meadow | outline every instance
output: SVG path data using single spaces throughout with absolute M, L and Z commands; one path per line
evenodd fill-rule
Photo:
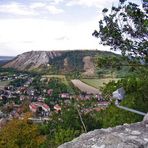
M 94 78 L 96 79 L 90 78 L 92 79 L 89 78 L 87 79 L 81 79 L 81 81 L 85 83 L 98 89 L 99 89 L 105 85 L 106 84 L 110 82 L 111 81 L 117 81 L 120 79 L 118 78 L 104 78 L 98 79 Z

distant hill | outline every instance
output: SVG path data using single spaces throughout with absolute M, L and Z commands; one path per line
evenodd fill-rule
M 61 55 L 62 54 L 58 52 L 39 51 L 29 51 L 31 52 L 26 52 L 22 54 L 21 54 L 14 58 L 14 59 L 3 66 L 5 68 L 14 68 L 18 70 L 32 70 L 38 68 L 42 66 L 46 66 L 49 62 L 49 60 Z
M 13 59 L 15 57 L 9 56 L 0 56 L 0 65 L 2 65 Z
M 113 53 L 104 51 L 94 50 L 77 50 L 69 51 L 71 50 L 67 51 L 32 51 L 21 54 L 14 58 L 14 59 L 3 66 L 5 68 L 14 68 L 18 70 L 31 70 L 46 69 L 51 69 L 52 71 L 65 73 L 68 72 L 77 71 L 84 72 L 84 74 L 93 75 L 95 70 L 94 59 L 95 56 L 111 56 L 116 55 Z

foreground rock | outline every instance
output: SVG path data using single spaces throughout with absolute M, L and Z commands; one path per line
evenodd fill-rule
M 119 126 L 112 128 L 96 130 L 90 132 L 85 134 L 83 134 L 79 137 L 70 142 L 64 144 L 58 147 L 59 148 L 148 148 L 148 114 L 147 114 L 142 122 L 140 122 L 128 125 L 129 124 L 122 125 L 124 126 Z

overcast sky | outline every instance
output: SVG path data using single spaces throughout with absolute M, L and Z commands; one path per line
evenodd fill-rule
M 102 50 L 109 49 L 98 44 L 98 40 L 90 35 L 94 30 L 98 28 L 98 20 L 102 17 L 101 10 L 106 7 L 110 7 L 117 4 L 118 0 L 0 0 L 0 55 L 6 55 L 13 56 L 27 51 L 36 50 L 60 50 L 83 49 L 98 49 Z M 135 3 L 141 0 L 133 0 Z

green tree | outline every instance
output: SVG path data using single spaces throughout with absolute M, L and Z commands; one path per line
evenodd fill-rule
M 112 92 L 116 90 L 118 88 L 122 87 L 125 89 L 126 93 L 126 95 L 124 99 L 121 103 L 122 106 L 124 106 L 137 110 L 147 113 L 148 111 L 148 107 L 147 109 L 148 103 L 148 93 L 147 89 L 148 85 L 148 77 L 147 79 L 148 72 L 145 68 L 143 71 L 128 77 L 117 82 L 111 82 L 108 84 L 106 86 L 103 90 L 103 93 L 104 97 L 109 98 L 112 94 Z M 115 126 L 118 125 L 126 123 L 131 123 L 141 121 L 143 117 L 140 115 L 126 111 L 122 109 L 117 108 L 114 104 L 114 100 L 109 107 L 108 106 L 107 110 L 101 112 L 98 116 L 103 116 L 101 117 L 103 118 L 99 117 L 99 121 L 102 123 L 103 127 Z
M 45 142 L 45 137 L 41 135 L 40 134 L 40 133 L 37 126 L 30 123 L 28 123 L 28 115 L 27 113 L 23 120 L 17 120 L 15 119 L 7 123 L 3 129 L 1 130 L 0 135 L 0 147 L 13 148 L 33 148 L 38 147 Z
M 120 50 L 124 56 L 125 55 L 128 54 L 131 59 L 131 61 L 133 57 L 135 61 L 134 56 L 138 57 L 143 60 L 140 62 L 144 62 L 147 63 L 148 61 L 148 35 L 147 37 L 148 31 L 148 17 L 147 12 L 146 14 L 147 9 L 140 9 L 140 7 L 136 4 L 131 2 L 127 3 L 125 1 L 127 0 L 119 0 L 119 4 L 118 7 L 116 7 L 112 6 L 111 11 L 107 10 L 106 8 L 102 10 L 103 14 L 103 19 L 99 21 L 99 31 L 94 31 L 93 35 L 101 39 L 101 44 L 110 46 L 112 50 Z
M 59 145 L 65 143 L 63 142 L 67 142 L 73 139 L 77 136 L 79 135 L 79 130 L 69 129 L 71 128 L 63 129 L 60 127 L 58 127 L 57 129 L 57 133 L 56 131 L 54 139 L 56 144 Z

